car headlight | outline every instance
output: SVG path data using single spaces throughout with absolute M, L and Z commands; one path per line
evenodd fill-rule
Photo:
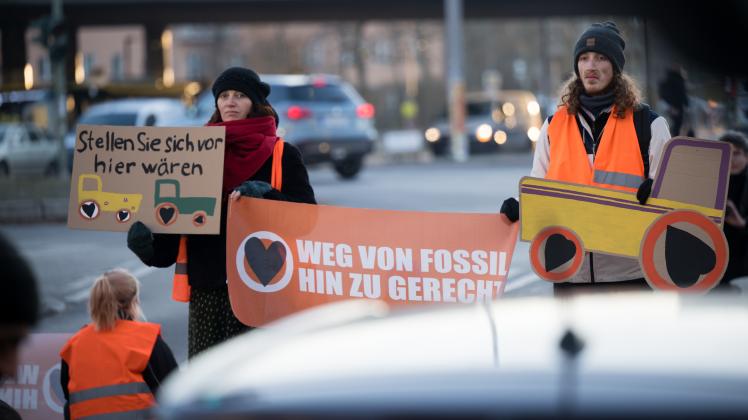
M 502 105 L 502 110 L 505 116 L 509 117 L 514 115 L 515 111 L 515 109 L 514 105 L 510 102 L 507 102 Z
M 495 143 L 501 145 L 507 142 L 507 134 L 505 131 L 501 130 L 497 130 L 494 134 L 493 138 L 494 138 Z
M 538 139 L 540 134 L 540 130 L 536 127 L 530 127 L 527 131 L 527 135 L 529 139 L 533 142 L 536 142 Z
M 479 142 L 484 143 L 490 141 L 493 133 L 493 129 L 489 124 L 485 124 L 485 123 L 478 126 L 475 132 L 475 137 Z
M 425 131 L 424 136 L 427 141 L 432 143 L 437 141 L 441 138 L 441 134 L 439 129 L 434 127 L 430 127 Z
M 495 123 L 499 123 L 504 119 L 504 115 L 502 110 L 498 108 L 494 108 L 492 111 L 492 119 Z
M 533 100 L 534 101 L 529 101 L 527 105 L 527 110 L 530 115 L 534 116 L 539 114 L 540 112 L 540 106 L 539 106 L 538 102 Z

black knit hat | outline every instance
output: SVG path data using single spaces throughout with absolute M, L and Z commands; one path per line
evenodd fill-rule
M 216 103 L 220 93 L 227 90 L 235 90 L 246 94 L 254 104 L 268 104 L 267 98 L 271 90 L 269 85 L 261 81 L 257 73 L 250 69 L 239 67 L 231 67 L 219 75 L 213 84 L 212 91 Z
M 618 28 L 614 22 L 607 21 L 602 23 L 594 23 L 583 33 L 577 41 L 574 48 L 574 58 L 573 65 L 575 73 L 579 75 L 577 63 L 580 55 L 590 51 L 599 53 L 605 55 L 611 62 L 616 72 L 620 73 L 623 69 L 625 62 L 625 57 L 624 52 L 625 46 L 625 42 Z

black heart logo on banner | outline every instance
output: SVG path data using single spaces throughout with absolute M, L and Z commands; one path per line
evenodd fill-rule
M 245 258 L 250 267 L 258 277 L 263 286 L 267 286 L 284 265 L 286 257 L 286 250 L 283 244 L 278 241 L 274 241 L 266 248 L 261 240 L 255 237 L 251 237 L 246 241 L 244 246 Z
M 701 275 L 708 273 L 713 270 L 716 264 L 716 252 L 700 239 L 688 232 L 671 226 L 667 226 L 665 241 L 665 249 L 666 267 L 671 280 L 677 286 L 683 288 L 691 286 L 697 282 Z
M 569 240 L 561 234 L 557 233 L 549 236 L 545 245 L 545 269 L 547 273 L 561 266 L 571 260 L 574 256 L 576 252 L 576 247 L 573 241 Z

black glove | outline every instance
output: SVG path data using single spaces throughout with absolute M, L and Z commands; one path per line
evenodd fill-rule
M 515 198 L 511 197 L 505 200 L 501 206 L 500 213 L 505 215 L 512 223 L 519 221 L 519 202 Z
M 246 181 L 234 189 L 238 192 L 243 196 L 258 198 L 262 198 L 264 194 L 268 192 L 272 189 L 271 185 L 265 182 L 261 181 Z
M 127 246 L 132 251 L 144 262 L 151 260 L 155 254 L 155 250 L 153 245 L 154 241 L 153 235 L 150 229 L 140 221 L 136 221 L 129 229 L 127 237 Z
M 651 193 L 653 181 L 651 178 L 647 178 L 642 182 L 637 191 L 636 196 L 641 205 L 645 205 Z

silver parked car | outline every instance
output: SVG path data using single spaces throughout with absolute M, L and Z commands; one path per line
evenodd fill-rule
M 505 298 L 490 303 L 397 310 L 379 301 L 353 300 L 307 310 L 224 343 L 191 360 L 189 366 L 169 378 L 158 394 L 161 419 L 313 418 L 535 418 L 539 417 L 630 418 L 714 418 L 728 416 L 748 419 L 748 308 L 745 297 L 711 296 L 687 296 L 658 292 L 638 295 L 618 294 L 578 296 L 566 299 L 540 298 Z
M 299 148 L 307 164 L 330 162 L 341 177 L 347 179 L 355 177 L 362 168 L 364 156 L 371 152 L 378 134 L 374 123 L 375 109 L 373 105 L 365 101 L 351 85 L 335 75 L 261 75 L 262 80 L 271 86 L 271 92 L 268 99 L 279 115 L 278 135 Z M 206 90 L 198 99 L 194 117 L 195 125 L 207 123 L 215 108 L 215 101 L 211 92 Z
M 33 174 L 40 175 L 55 175 L 59 172 L 58 155 L 60 148 L 60 144 L 49 137 L 37 127 L 31 124 L 17 123 L 0 123 L 0 176 Z
M 186 116 L 186 110 L 183 103 L 179 100 L 170 98 L 132 98 L 107 101 L 93 105 L 86 110 L 77 121 L 75 126 L 83 124 L 96 125 L 129 126 L 183 126 Z M 65 136 L 65 145 L 68 156 L 68 168 L 72 169 L 73 150 L 75 143 L 76 126 L 71 131 Z

